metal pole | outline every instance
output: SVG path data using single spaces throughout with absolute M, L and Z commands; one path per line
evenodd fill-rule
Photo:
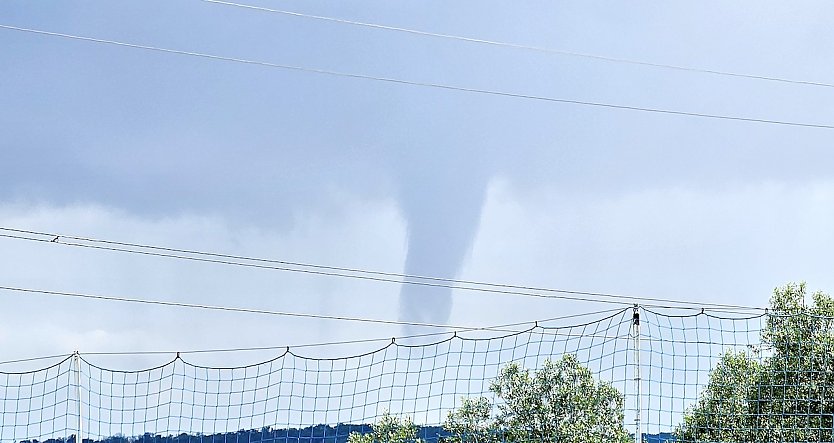
M 83 443 L 83 425 L 82 402 L 81 372 L 80 361 L 80 355 L 79 351 L 75 351 L 74 360 L 75 364 L 76 380 L 77 395 L 78 405 L 78 422 L 76 443 Z
M 634 380 L 636 396 L 635 434 L 634 439 L 634 443 L 642 443 L 642 391 L 641 374 L 640 353 L 641 349 L 640 342 L 640 323 L 639 306 L 635 303 L 633 310 L 633 326 L 634 348 Z

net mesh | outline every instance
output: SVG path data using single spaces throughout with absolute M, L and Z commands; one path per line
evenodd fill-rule
M 78 426 L 78 397 L 75 382 L 76 370 L 80 373 L 81 388 L 82 434 L 85 441 L 160 441 L 241 442 L 245 441 L 344 442 L 352 432 L 366 433 L 386 415 L 409 418 L 419 428 L 419 438 L 432 443 L 445 435 L 442 426 L 449 412 L 455 409 L 463 398 L 482 396 L 495 399 L 489 385 L 507 364 L 516 363 L 523 368 L 537 368 L 568 353 L 600 379 L 612 384 L 620 392 L 632 394 L 631 334 L 632 310 L 625 310 L 591 323 L 562 327 L 537 326 L 529 330 L 496 337 L 469 338 L 456 334 L 435 343 L 412 345 L 393 340 L 385 346 L 369 353 L 340 358 L 310 358 L 288 350 L 272 360 L 248 366 L 224 368 L 198 366 L 178 357 L 163 366 L 137 371 L 119 371 L 98 366 L 82 355 L 77 362 L 70 358 L 51 368 L 22 374 L 0 373 L 4 400 L 0 418 L 0 441 L 9 442 L 62 439 L 74 442 Z
M 705 312 L 681 315 L 669 310 L 639 309 L 639 341 L 631 308 L 591 322 L 572 326 L 546 327 L 539 325 L 526 331 L 491 337 L 454 335 L 434 343 L 414 344 L 394 340 L 371 352 L 339 358 L 312 358 L 289 349 L 269 361 L 247 366 L 220 368 L 200 366 L 180 357 L 152 369 L 121 371 L 100 367 L 83 355 L 64 360 L 47 368 L 25 372 L 0 372 L 0 442 L 74 441 L 79 429 L 79 391 L 82 433 L 85 442 L 142 443 L 196 442 L 225 443 L 257 442 L 344 443 L 352 433 L 373 435 L 374 427 L 390 416 L 414 421 L 418 439 L 430 442 L 518 440 L 579 441 L 626 441 L 640 430 L 644 441 L 740 442 L 761 441 L 834 441 L 834 318 L 807 314 L 743 316 Z M 589 415 L 594 402 L 559 389 L 579 383 L 581 371 L 549 379 L 549 388 L 533 393 L 548 400 L 541 405 L 564 422 L 542 434 L 505 413 L 512 405 L 512 395 L 497 392 L 493 385 L 511 364 L 532 370 L 526 375 L 535 380 L 550 362 L 566 362 L 565 355 L 587 370 L 597 385 L 580 386 L 591 400 L 600 393 L 594 386 L 609 386 L 620 395 L 605 405 L 619 410 L 618 424 L 627 432 L 612 440 L 590 438 L 586 428 L 568 426 Z M 479 396 L 486 397 L 491 423 L 504 425 L 502 433 L 483 440 L 459 438 L 448 425 L 449 414 Z M 521 434 L 504 432 L 509 425 L 526 427 Z
M 36 438 L 40 440 L 62 439 L 75 432 L 78 423 L 77 390 L 76 377 L 74 377 L 70 357 L 52 366 L 37 371 L 19 372 L 0 372 L 0 393 L 2 394 L 0 416 L 0 441 L 12 441 Z
M 658 436 L 659 441 L 673 439 L 675 432 L 677 441 L 713 441 L 718 442 L 743 441 L 722 434 L 723 417 L 745 413 L 731 408 L 734 398 L 717 396 L 716 400 L 722 407 L 707 412 L 705 420 L 696 426 L 697 432 L 682 433 L 685 416 L 696 411 L 699 402 L 703 397 L 716 367 L 725 355 L 739 355 L 761 362 L 764 357 L 759 351 L 762 347 L 761 338 L 767 315 L 760 315 L 747 317 L 718 315 L 704 312 L 694 314 L 676 315 L 643 309 L 641 331 L 641 366 L 643 373 L 642 397 L 644 404 L 644 431 L 648 434 Z M 713 379 L 713 387 L 722 394 L 727 394 L 733 387 L 734 380 L 723 380 Z

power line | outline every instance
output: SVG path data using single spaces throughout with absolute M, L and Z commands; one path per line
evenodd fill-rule
M 290 16 L 350 25 L 438 38 L 501 47 L 526 50 L 565 56 L 585 58 L 601 61 L 699 73 L 793 84 L 834 88 L 834 84 L 822 82 L 790 79 L 772 76 L 749 74 L 702 68 L 650 62 L 586 53 L 535 46 L 450 34 L 432 32 L 395 26 L 372 23 L 297 12 L 218 0 L 201 0 L 208 3 Z
M 522 333 L 526 331 L 508 331 L 502 328 L 515 327 L 525 325 L 532 325 L 528 332 L 538 327 L 545 328 L 542 324 L 550 322 L 588 316 L 624 312 L 629 309 L 616 308 L 589 312 L 566 315 L 537 320 L 502 324 L 458 331 L 448 331 L 388 337 L 337 341 L 278 346 L 246 347 L 207 349 L 198 349 L 179 351 L 156 351 L 152 350 L 132 351 L 103 351 L 79 352 L 84 355 L 153 355 L 178 354 L 219 353 L 252 351 L 283 350 L 341 345 L 371 343 L 375 342 L 403 340 L 453 334 L 456 336 L 458 332 L 467 332 L 488 331 Z M 36 361 L 61 357 L 66 358 L 75 354 L 71 353 L 46 356 L 42 356 L 4 361 L 0 361 L 0 365 L 24 362 Z M 573 324 L 562 328 L 576 327 Z
M 230 312 L 317 319 L 392 325 L 425 327 L 451 329 L 457 331 L 478 331 L 501 332 L 512 334 L 517 334 L 525 332 L 501 327 L 486 327 L 466 326 L 390 320 L 374 319 L 367 318 L 291 312 L 268 310 L 253 308 L 235 307 L 178 302 L 159 300 L 111 296 L 61 291 L 56 291 L 5 286 L 0 286 L 0 291 L 4 291 L 85 299 L 154 305 L 172 307 L 177 307 Z M 534 323 L 533 328 L 539 327 L 539 321 L 529 322 L 510 323 L 509 325 L 517 326 L 524 324 Z M 578 314 L 560 318 L 566 318 L 579 316 L 585 314 Z M 625 311 L 620 309 L 612 311 Z
M 58 354 L 56 355 L 42 356 L 27 358 L 16 359 L 12 360 L 0 361 L 0 365 L 28 362 L 60 358 L 68 358 L 73 354 Z
M 171 354 L 180 355 L 189 354 L 281 350 L 288 352 L 292 349 L 381 342 L 399 343 L 403 340 L 447 335 L 467 339 L 458 335 L 458 332 L 490 331 L 503 332 L 508 332 L 512 335 L 518 334 L 531 333 L 572 338 L 583 338 L 611 340 L 629 340 L 633 338 L 630 334 L 616 335 L 590 333 L 558 332 L 562 329 L 571 329 L 581 327 L 585 325 L 543 326 L 543 323 L 580 317 L 613 313 L 613 315 L 591 321 L 600 322 L 630 310 L 632 308 L 617 308 L 555 317 L 539 320 L 510 323 L 460 331 L 447 331 L 399 336 L 324 342 L 279 346 L 246 347 L 184 350 L 180 351 L 168 350 L 164 351 L 154 350 L 126 351 L 102 351 L 80 352 L 81 355 L 115 356 L 128 355 L 166 355 Z M 692 345 L 727 345 L 723 341 L 675 339 L 665 339 L 661 337 L 645 336 L 643 340 L 660 343 L 680 343 Z M 75 354 L 71 353 L 0 361 L 0 365 L 59 358 L 67 358 Z M 748 320 L 762 317 L 769 314 L 762 314 L 754 317 L 743 317 L 738 319 L 726 317 L 719 319 L 728 320 Z M 523 325 L 533 325 L 527 329 L 508 331 L 500 328 L 514 327 Z M 668 316 L 652 311 L 647 311 L 659 316 Z M 470 338 L 476 340 L 482 340 L 482 338 Z M 695 315 L 705 315 L 703 312 Z
M 610 303 L 625 305 L 631 305 L 632 301 L 617 301 L 589 300 L 584 297 L 575 296 L 539 294 L 530 292 L 471 287 L 452 284 L 437 283 L 414 281 L 363 275 L 355 275 L 333 272 L 305 269 L 300 269 L 249 263 L 243 263 L 225 260 L 183 256 L 158 252 L 140 251 L 114 247 L 84 244 L 55 240 L 38 239 L 6 234 L 0 234 L 2 238 L 16 239 L 58 244 L 62 245 L 115 252 L 119 252 L 149 256 L 170 258 L 191 261 L 263 269 L 300 273 L 311 275 L 336 277 L 368 281 L 431 287 L 500 294 L 549 299 L 556 299 Z M 597 294 L 601 297 L 613 297 L 603 294 Z M 585 296 L 593 293 L 584 293 Z M 577 291 L 572 292 L 582 294 Z
M 37 238 L 11 234 L 0 234 L 0 237 L 5 238 L 124 253 L 210 263 L 353 279 L 369 281 L 432 287 L 478 292 L 538 298 L 568 300 L 626 305 L 655 303 L 653 307 L 661 307 L 699 309 L 706 307 L 731 310 L 764 310 L 765 308 L 752 307 L 720 303 L 707 303 L 652 297 L 629 296 L 627 295 L 493 283 L 365 270 L 355 268 L 337 267 L 279 260 L 274 260 L 166 247 L 139 244 L 12 228 L 0 227 L 0 231 L 40 236 L 45 238 Z M 69 239 L 88 243 L 68 242 L 62 239 Z M 255 263 L 239 262 L 241 260 Z
M 463 329 L 459 331 L 448 331 L 388 337 L 335 341 L 278 346 L 244 347 L 231 348 L 197 349 L 178 351 L 155 351 L 151 350 L 133 351 L 102 351 L 80 352 L 84 355 L 151 355 L 174 354 L 223 353 L 231 352 L 260 351 L 284 349 L 294 349 L 368 343 L 384 341 L 392 341 L 455 334 L 462 332 L 492 331 L 497 332 L 512 332 L 503 328 L 527 325 L 533 325 L 533 329 L 545 323 L 595 315 L 624 312 L 628 309 L 616 308 L 589 312 L 566 315 L 537 320 L 510 323 L 470 329 Z M 0 365 L 36 361 L 61 357 L 65 358 L 75 354 L 71 353 L 17 359 L 4 361 L 0 361 Z M 511 331 L 515 333 L 521 333 L 525 331 Z
M 279 346 L 246 347 L 211 349 L 203 349 L 179 351 L 123 351 L 101 352 L 81 352 L 85 355 L 144 355 L 177 354 L 218 353 L 252 351 L 258 351 L 307 348 L 370 343 L 386 341 L 396 341 L 454 334 L 461 332 L 476 332 L 481 331 L 504 332 L 511 332 L 504 329 L 520 326 L 529 325 L 535 328 L 549 322 L 603 314 L 624 312 L 630 308 L 616 308 L 583 313 L 567 315 L 538 320 L 510 323 L 457 331 L 448 331 L 398 336 L 324 342 Z M 525 331 L 513 331 L 520 334 Z
M 504 329 L 486 329 L 478 327 L 403 321 L 388 320 L 354 317 L 280 311 L 241 307 L 234 307 L 159 300 L 133 298 L 58 291 L 45 290 L 4 286 L 0 286 L 0 290 L 14 292 L 96 300 L 165 306 L 242 313 L 259 314 L 263 315 L 332 320 L 406 326 L 413 326 L 465 330 L 484 330 L 498 332 L 518 332 Z
M 380 82 L 478 94 L 547 102 L 651 113 L 755 123 L 785 126 L 824 129 L 834 129 L 834 125 L 768 119 L 704 113 L 597 102 L 557 98 L 544 96 L 474 88 L 427 82 L 415 81 L 388 77 L 384 77 L 283 64 L 203 53 L 136 44 L 117 41 L 0 24 L 0 28 L 15 31 L 62 38 L 179 55 L 246 64 L 279 69 Z

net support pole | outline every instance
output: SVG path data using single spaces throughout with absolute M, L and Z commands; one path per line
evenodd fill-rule
M 80 355 L 79 351 L 75 351 L 73 358 L 74 362 L 76 379 L 76 389 L 78 405 L 78 420 L 76 437 L 76 443 L 83 443 L 83 410 L 81 378 L 81 368 Z
M 641 351 L 640 338 L 640 316 L 639 305 L 635 304 L 633 308 L 633 319 L 632 332 L 634 344 L 634 385 L 636 398 L 635 407 L 635 426 L 634 443 L 642 443 L 642 388 L 640 355 Z

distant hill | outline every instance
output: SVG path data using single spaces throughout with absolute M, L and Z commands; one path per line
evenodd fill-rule
M 334 426 L 328 425 L 316 425 L 303 428 L 290 428 L 280 429 L 264 428 L 260 430 L 242 430 L 234 432 L 207 434 L 193 434 L 165 435 L 146 433 L 140 436 L 129 437 L 118 435 L 99 440 L 84 438 L 83 443 L 346 443 L 351 432 L 369 433 L 373 430 L 369 424 L 339 424 Z M 449 435 L 441 426 L 423 426 L 419 428 L 419 437 L 429 443 L 436 443 L 440 438 Z M 660 433 L 658 434 L 644 434 L 644 443 L 670 443 L 676 441 L 671 433 Z M 76 443 L 75 435 L 64 438 L 55 438 L 41 441 L 37 440 L 22 440 L 18 443 Z
M 670 443 L 676 441 L 672 433 L 659 433 L 657 434 L 644 434 L 643 440 L 647 443 Z

